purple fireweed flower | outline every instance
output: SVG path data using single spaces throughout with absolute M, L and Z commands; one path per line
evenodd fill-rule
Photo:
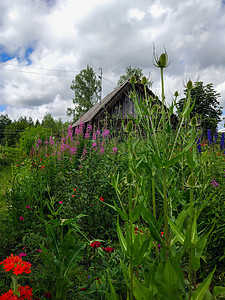
M 208 129 L 207 134 L 208 139 L 208 143 L 209 145 L 212 144 L 212 140 L 211 131 L 212 130 Z
M 104 154 L 105 153 L 105 149 L 102 145 L 100 148 L 100 154 Z
M 90 136 L 88 132 L 85 134 L 85 139 L 89 138 Z
M 80 130 L 80 129 L 76 127 L 75 130 L 75 134 L 78 134 L 79 136 Z
M 68 129 L 68 130 L 67 134 L 69 138 L 72 138 L 73 129 L 74 128 L 70 125 Z
M 49 138 L 49 141 L 51 145 L 54 145 L 53 137 L 51 135 Z
M 21 258 L 25 256 L 27 256 L 27 254 L 25 253 L 20 253 L 19 256 Z
M 24 221 L 25 220 L 24 217 L 19 217 L 20 220 Z
M 97 140 L 97 137 L 95 131 L 92 136 L 92 140 L 95 141 Z
M 113 147 L 112 151 L 115 151 L 117 154 L 117 148 L 115 147 Z
M 211 185 L 215 187 L 215 189 L 218 185 L 218 184 L 215 179 L 213 181 L 212 179 Z
M 87 149 L 85 147 L 83 150 L 83 154 L 81 155 L 85 155 L 87 153 Z
M 222 152 L 225 148 L 224 141 L 224 133 L 222 133 L 220 143 L 220 148 Z
M 90 131 L 92 130 L 92 125 L 90 124 L 87 125 L 87 130 Z
M 109 130 L 108 129 L 104 129 L 103 134 L 102 132 L 102 137 L 104 138 L 108 138 L 106 137 L 110 138 Z
M 96 132 L 97 135 L 100 135 L 100 131 L 98 129 Z

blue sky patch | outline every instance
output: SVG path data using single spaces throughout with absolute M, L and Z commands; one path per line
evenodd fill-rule
M 16 56 L 8 54 L 4 49 L 4 47 L 0 46 L 0 62 L 5 62 L 9 60 L 14 58 Z
M 27 61 L 26 65 L 29 65 L 33 62 L 30 60 L 30 56 L 34 49 L 33 47 L 27 47 L 25 48 L 25 52 L 23 56 L 19 56 L 18 50 L 18 52 L 13 54 L 9 54 L 6 50 L 4 46 L 0 46 L 0 62 L 8 62 L 6 61 L 10 60 L 14 58 L 17 58 L 18 61 L 21 62 L 25 60 Z
M 0 105 L 0 112 L 3 112 L 5 110 L 6 106 L 4 105 Z
M 29 65 L 33 62 L 30 60 L 30 54 L 35 50 L 31 47 L 28 47 L 26 50 L 25 54 L 25 58 L 27 62 L 27 65 Z

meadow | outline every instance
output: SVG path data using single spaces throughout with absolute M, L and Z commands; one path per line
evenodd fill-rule
M 174 130 L 170 120 L 176 109 L 176 96 L 169 109 L 165 108 L 163 73 L 165 56 L 161 55 L 158 61 L 162 80 L 162 103 L 158 103 L 150 96 L 140 100 L 135 90 L 131 95 L 138 113 L 136 118 L 123 125 L 123 134 L 114 131 L 110 128 L 94 128 L 89 124 L 86 129 L 83 123 L 73 132 L 72 126 L 59 140 L 51 136 L 45 139 L 37 138 L 32 150 L 25 153 L 11 154 L 3 149 L 1 155 L 1 169 L 7 176 L 1 174 L 1 221 L 0 238 L 1 244 L 0 299 L 135 299 L 139 300 L 164 299 L 225 299 L 225 273 L 224 269 L 225 247 L 224 178 L 225 174 L 224 135 L 219 136 L 208 131 L 208 135 L 203 141 L 197 117 L 190 118 L 192 81 L 187 82 L 187 97 L 182 111 L 178 111 L 178 124 Z M 135 79 L 131 78 L 131 83 L 135 84 Z

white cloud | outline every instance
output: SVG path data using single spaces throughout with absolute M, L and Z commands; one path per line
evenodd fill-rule
M 16 66 L 13 71 L 1 70 L 14 68 L 0 63 L 0 105 L 7 105 L 5 111 L 13 118 L 24 116 L 35 118 L 42 118 L 44 113 L 51 112 L 56 117 L 62 117 L 66 120 L 66 108 L 72 107 L 73 93 L 70 88 L 71 83 L 77 73 L 89 63 L 99 75 L 99 67 L 103 67 L 103 91 L 104 95 L 115 87 L 110 81 L 117 83 L 120 76 L 124 73 L 127 66 L 140 67 L 147 76 L 150 71 L 153 81 L 153 90 L 160 94 L 159 72 L 153 67 L 152 60 L 153 41 L 159 54 L 166 48 L 168 53 L 171 64 L 165 71 L 166 92 L 168 101 L 176 90 L 183 91 L 183 82 L 190 78 L 193 82 L 199 78 L 206 84 L 212 82 L 214 86 L 221 94 L 220 102 L 225 107 L 225 94 L 223 74 L 225 73 L 225 55 L 224 48 L 225 44 L 224 29 L 225 20 L 222 5 L 218 0 L 190 0 L 186 1 L 168 0 L 152 0 L 151 5 L 145 0 L 120 0 L 55 0 L 49 1 L 33 0 L 31 4 L 27 4 L 27 0 L 2 0 L 0 6 L 0 58 L 4 53 L 16 57 L 7 62 Z M 32 50 L 28 60 L 26 56 L 28 48 Z M 72 72 L 52 71 L 47 69 L 65 70 Z M 26 66 L 29 61 L 31 65 Z

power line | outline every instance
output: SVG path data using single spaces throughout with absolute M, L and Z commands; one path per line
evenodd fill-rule
M 4 66 L 8 66 L 19 67 L 31 69 L 47 70 L 53 71 L 66 72 L 70 72 L 75 73 L 73 72 L 77 72 L 79 71 L 74 71 L 76 70 L 72 71 L 59 69 L 43 68 L 37 67 L 32 67 L 28 65 L 29 66 L 16 65 L 4 63 L 1 64 Z
M 52 74 L 44 73 L 34 72 L 30 71 L 32 72 L 26 71 L 11 69 L 9 69 L 0 67 L 0 69 L 8 71 L 12 71 L 16 72 L 25 73 L 33 74 L 42 75 L 52 76 L 61 77 L 74 78 L 74 76 L 69 76 L 58 74 Z
M 103 79 L 111 83 L 116 86 L 117 84 L 104 77 L 103 78 Z

